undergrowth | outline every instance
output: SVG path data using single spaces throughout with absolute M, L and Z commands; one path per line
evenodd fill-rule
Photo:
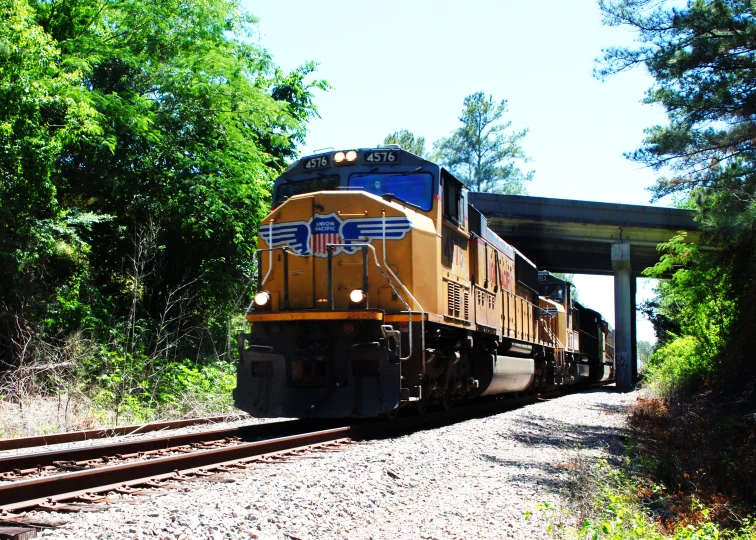
M 5 438 L 28 436 L 108 426 L 201 416 L 233 412 L 232 391 L 235 385 L 235 368 L 232 363 L 221 360 L 193 361 L 163 361 L 139 362 L 111 356 L 109 365 L 103 366 L 91 357 L 71 362 L 66 369 L 20 371 L 4 373 L 0 390 L 0 437 Z
M 719 539 L 749 539 L 756 536 L 756 525 L 746 516 L 727 526 L 717 521 L 711 510 L 694 497 L 690 497 L 685 506 L 679 506 L 680 501 L 673 495 L 669 494 L 665 486 L 634 470 L 637 465 L 628 459 L 619 467 L 613 467 L 604 461 L 600 462 L 594 479 L 596 490 L 591 504 L 593 512 L 579 527 L 568 530 L 565 536 L 575 538 L 616 540 L 629 539 L 670 540 Z
M 752 516 L 756 515 L 756 424 L 751 414 L 743 417 L 733 404 L 714 398 L 708 390 L 686 401 L 655 397 L 641 397 L 633 405 L 629 419 L 630 436 L 627 441 L 624 454 L 617 464 L 604 460 L 594 463 L 577 452 L 565 492 L 566 510 L 544 502 L 536 508 L 547 514 L 550 532 L 559 537 L 614 540 L 627 539 L 675 540 L 718 539 L 742 540 L 756 538 L 756 524 Z

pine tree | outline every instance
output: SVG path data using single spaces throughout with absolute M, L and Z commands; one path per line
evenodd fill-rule
M 534 171 L 524 172 L 515 164 L 519 161 L 528 162 L 527 156 L 519 145 L 529 130 L 510 131 L 511 122 L 501 122 L 502 118 L 507 111 L 507 101 L 495 102 L 492 96 L 486 97 L 482 91 L 466 96 L 462 113 L 459 119 L 462 125 L 449 136 L 434 143 L 434 158 L 445 166 L 473 191 L 512 194 L 526 194 L 524 183 L 533 179 Z

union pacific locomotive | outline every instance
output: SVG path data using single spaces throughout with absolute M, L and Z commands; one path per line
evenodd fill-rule
M 606 382 L 614 379 L 612 332 L 600 314 L 573 301 L 570 284 L 537 268 L 529 259 L 490 230 L 485 217 L 467 202 L 467 189 L 448 170 L 397 147 L 326 152 L 297 160 L 274 184 L 272 212 L 261 222 L 258 239 L 258 290 L 246 316 L 251 329 L 239 337 L 240 357 L 234 398 L 237 407 L 259 417 L 368 417 L 393 414 L 406 404 L 421 412 L 431 404 L 446 410 L 457 400 L 510 393 L 539 392 L 582 382 Z

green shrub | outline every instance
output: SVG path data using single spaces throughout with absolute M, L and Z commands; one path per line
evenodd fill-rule
M 646 366 L 644 373 L 645 380 L 653 390 L 663 395 L 670 393 L 684 392 L 691 389 L 697 384 L 711 376 L 716 364 L 714 360 L 709 356 L 696 338 L 692 336 L 682 336 L 665 343 L 654 352 Z
M 125 356 L 111 355 L 109 364 L 96 380 L 88 382 L 96 393 L 93 401 L 111 414 L 113 423 L 134 422 L 146 422 L 165 417 L 184 417 L 233 411 L 232 391 L 235 386 L 235 368 L 230 362 L 219 360 L 194 362 L 190 360 L 172 361 L 161 359 L 152 359 L 142 356 Z

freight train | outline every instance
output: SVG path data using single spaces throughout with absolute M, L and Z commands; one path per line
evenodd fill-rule
M 430 405 L 446 410 L 459 400 L 507 394 L 544 392 L 567 385 L 612 381 L 614 374 L 612 331 L 600 314 L 574 301 L 569 283 L 537 268 L 526 256 L 491 231 L 484 216 L 468 203 L 466 187 L 446 169 L 396 146 L 323 152 L 297 160 L 273 185 L 273 211 L 261 221 L 257 243 L 257 291 L 246 315 L 250 329 L 239 336 L 240 356 L 234 400 L 237 407 L 259 417 L 360 417 L 391 416 L 407 406 L 422 414 Z

